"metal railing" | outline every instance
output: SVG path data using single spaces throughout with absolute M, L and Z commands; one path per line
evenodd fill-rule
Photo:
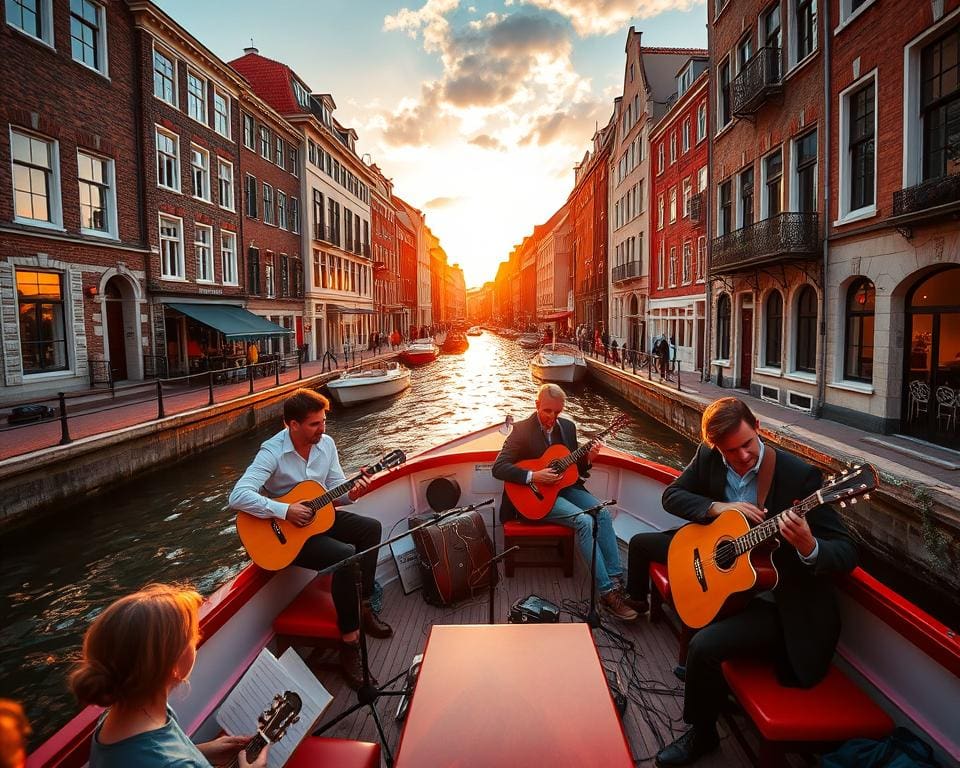
M 960 202 L 960 173 L 931 180 L 894 192 L 893 197 L 893 216 L 899 216 L 923 212 L 935 207 Z
M 789 212 L 768 218 L 716 238 L 712 241 L 712 252 L 709 267 L 709 274 L 719 274 L 778 260 L 782 257 L 814 257 L 820 254 L 820 234 L 818 214 Z
M 578 345 L 582 352 L 593 359 L 624 371 L 629 371 L 635 376 L 642 376 L 645 370 L 648 381 L 658 380 L 663 383 L 676 384 L 677 391 L 682 391 L 681 380 L 681 362 L 676 359 L 671 359 L 628 347 L 617 347 L 612 344 L 606 345 L 583 338 Z
M 619 282 L 640 277 L 642 263 L 638 260 L 633 260 L 614 267 L 612 274 L 612 279 L 614 283 Z
M 95 387 L 100 384 L 104 384 L 113 389 L 113 379 L 111 365 L 109 360 L 101 359 L 88 359 L 88 365 L 90 384 L 91 387 Z
M 781 91 L 781 48 L 765 47 L 759 49 L 745 64 L 732 83 L 732 111 L 734 115 L 746 115 L 755 113 L 760 109 L 770 96 Z

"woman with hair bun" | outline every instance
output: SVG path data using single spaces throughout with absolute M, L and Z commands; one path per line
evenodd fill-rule
M 84 638 L 82 658 L 70 675 L 69 684 L 81 705 L 100 705 L 109 708 L 95 729 L 90 752 L 89 768 L 118 768 L 132 766 L 147 768 L 201 768 L 228 763 L 239 755 L 239 764 L 244 768 L 263 768 L 266 764 L 267 749 L 262 751 L 255 762 L 249 763 L 241 750 L 252 736 L 224 737 L 195 746 L 179 725 L 167 701 L 170 690 L 188 679 L 195 661 L 199 630 L 198 610 L 203 598 L 195 591 L 166 585 L 155 584 L 115 601 L 91 625 Z

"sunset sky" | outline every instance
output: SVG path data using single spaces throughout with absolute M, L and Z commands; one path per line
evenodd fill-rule
M 573 184 L 573 166 L 589 148 L 596 124 L 605 125 L 622 85 L 626 32 L 631 23 L 642 32 L 644 46 L 706 47 L 706 12 L 703 0 L 427 0 L 404 7 L 403 0 L 276 0 L 272 2 L 157 0 L 158 5 L 220 57 L 228 61 L 241 55 L 252 38 L 261 55 L 288 63 L 317 93 L 331 93 L 337 105 L 336 119 L 359 132 L 358 153 L 368 153 L 394 182 L 396 193 L 425 212 L 429 226 L 440 239 L 451 263 L 460 263 L 469 288 L 491 278 L 512 247 L 563 204 Z

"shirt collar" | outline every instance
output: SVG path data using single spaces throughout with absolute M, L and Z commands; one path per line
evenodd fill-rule
M 761 464 L 765 453 L 765 445 L 758 435 L 757 439 L 760 447 L 757 461 L 754 466 L 747 471 L 741 478 L 747 478 L 749 475 L 758 473 Z M 720 455 L 725 467 L 728 471 L 732 471 L 737 474 L 735 470 L 732 469 L 724 456 L 721 452 Z
M 290 436 L 289 428 L 288 427 L 283 430 L 282 454 L 294 453 L 298 455 L 295 447 Z M 311 446 L 307 461 L 311 460 L 316 452 L 321 450 L 320 447 L 323 441 L 321 437 L 321 441 L 316 444 Z

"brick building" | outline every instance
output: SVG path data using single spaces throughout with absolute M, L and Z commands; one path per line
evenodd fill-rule
M 650 342 L 661 334 L 672 340 L 675 357 L 683 370 L 703 370 L 706 320 L 705 303 L 706 250 L 705 198 L 707 185 L 708 84 L 709 68 L 706 57 L 695 56 L 687 59 L 676 74 L 677 89 L 675 98 L 667 111 L 651 131 L 649 141 L 651 158 L 650 193 L 652 216 L 650 231 L 651 259 L 648 321 Z
M 391 180 L 387 179 L 376 165 L 371 165 L 377 183 L 371 188 L 371 241 L 374 272 L 374 305 L 377 321 L 377 331 L 388 336 L 393 329 L 402 327 L 403 307 L 400 297 L 401 277 L 397 214 L 397 209 L 393 199 L 393 185 Z
M 397 205 L 397 235 L 399 260 L 398 299 L 402 312 L 396 316 L 391 331 L 396 330 L 408 338 L 411 325 L 415 323 L 417 315 L 417 284 L 418 250 L 415 226 L 411 218 L 412 213 L 410 208 L 398 200 Z
M 65 0 L 53 0 L 32 13 L 27 4 L 7 3 L 0 31 L 0 120 L 0 282 L 0 358 L 2 362 L 0 401 L 8 403 L 105 382 L 112 373 L 114 380 L 139 379 L 156 373 L 154 349 L 148 321 L 146 228 L 156 231 L 156 218 L 148 222 L 144 215 L 137 114 L 140 99 L 141 46 L 124 3 L 96 4 L 84 1 L 76 10 Z
M 536 314 L 539 321 L 559 322 L 558 330 L 565 330 L 569 324 L 569 317 L 572 313 L 572 295 L 571 234 L 568 205 L 564 203 L 546 223 L 535 228 L 535 232 L 539 231 L 539 239 L 537 244 L 536 265 L 537 286 L 536 297 Z

